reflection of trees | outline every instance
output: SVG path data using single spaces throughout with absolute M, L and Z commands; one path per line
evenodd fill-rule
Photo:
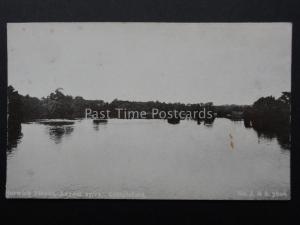
M 7 141 L 7 150 L 8 154 L 10 154 L 12 153 L 12 149 L 17 147 L 18 143 L 20 142 L 23 135 L 21 131 L 22 127 L 21 128 L 21 123 L 17 123 L 13 121 L 9 120 L 8 121 L 8 129 L 7 136 L 8 134 Z
M 94 124 L 93 127 L 95 131 L 99 131 L 99 124 Z
M 205 119 L 204 121 L 204 125 L 207 127 L 212 127 L 215 119 L 215 117 L 214 117 L 210 119 Z
M 277 125 L 266 127 L 258 125 L 254 123 L 253 126 L 253 128 L 256 132 L 258 136 L 258 138 L 261 138 L 271 140 L 275 138 L 276 138 L 278 142 L 282 149 L 290 149 L 291 145 L 290 138 L 290 128 L 289 126 L 285 126 Z
M 9 86 L 7 91 L 8 95 L 8 121 L 7 119 L 8 124 L 7 129 L 8 127 L 7 134 L 7 150 L 9 155 L 11 153 L 13 148 L 17 147 L 17 145 L 20 141 L 22 137 L 21 127 L 22 113 L 22 107 L 21 98 L 17 91 L 15 91 L 13 87 Z
M 291 147 L 291 141 L 290 132 L 290 128 L 288 127 L 286 131 L 283 130 L 279 133 L 277 133 L 277 140 L 280 145 L 283 149 L 290 149 Z
M 103 121 L 101 122 L 93 122 L 93 127 L 95 131 L 99 131 L 100 127 L 101 127 L 105 128 L 107 123 L 108 122 Z
M 69 136 L 74 130 L 74 127 L 69 125 L 48 125 L 48 127 L 47 127 L 50 138 L 50 139 L 54 140 L 56 144 L 58 144 L 62 142 L 63 137 Z
M 204 126 L 208 127 L 212 127 L 216 117 L 214 115 L 213 117 L 208 119 L 209 118 L 201 119 L 197 118 L 197 123 L 199 126 L 202 122 L 204 125 Z

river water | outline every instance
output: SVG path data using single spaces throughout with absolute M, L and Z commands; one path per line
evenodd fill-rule
M 76 120 L 73 124 L 57 125 L 57 124 L 34 122 L 22 124 L 21 134 L 13 147 L 8 151 L 7 162 L 7 177 L 6 194 L 7 198 L 135 198 L 158 199 L 290 199 L 290 151 L 282 148 L 277 139 L 259 137 L 253 128 L 245 128 L 243 122 L 217 118 L 212 125 L 208 126 L 191 121 L 185 120 L 176 125 L 169 124 L 164 120 L 133 120 L 111 119 L 105 124 L 95 124 L 90 120 Z

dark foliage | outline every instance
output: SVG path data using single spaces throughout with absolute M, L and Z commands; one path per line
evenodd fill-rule
M 95 111 L 103 111 L 110 110 L 110 117 L 117 117 L 117 108 L 121 109 L 125 109 L 128 111 L 135 111 L 139 112 L 144 111 L 150 113 L 153 108 L 166 112 L 174 110 L 181 111 L 199 111 L 203 109 L 214 111 L 216 108 L 221 113 L 223 109 L 229 112 L 236 107 L 228 106 L 218 106 L 217 108 L 213 106 L 213 102 L 194 104 L 172 103 L 168 103 L 156 101 L 141 102 L 131 101 L 126 101 L 115 99 L 109 103 L 102 100 L 87 100 L 79 96 L 74 97 L 64 94 L 61 88 L 57 89 L 45 98 L 39 99 L 28 95 L 24 96 L 20 95 L 10 85 L 9 89 L 11 93 L 11 102 L 9 108 L 11 112 L 12 118 L 16 118 L 20 121 L 28 121 L 36 119 L 68 119 L 81 118 L 85 117 L 85 109 L 89 108 Z
M 280 145 L 285 149 L 290 149 L 290 127 L 291 119 L 290 115 L 291 107 L 291 92 L 283 92 L 281 96 L 277 99 L 271 96 L 261 98 L 254 102 L 253 106 L 246 109 L 244 113 L 244 119 L 245 127 L 253 127 L 257 132 L 258 136 L 266 138 L 271 139 L 276 137 Z

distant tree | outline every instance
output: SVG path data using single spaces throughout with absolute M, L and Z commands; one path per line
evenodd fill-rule
M 58 88 L 52 93 L 48 96 L 46 100 L 45 105 L 47 108 L 49 117 L 52 118 L 70 118 L 73 116 L 73 112 L 72 103 L 73 99 L 72 96 L 64 95 L 61 90 L 63 90 L 62 88 Z
M 277 100 L 273 96 L 263 97 L 259 98 L 250 108 L 247 108 L 245 115 L 245 119 L 252 122 L 254 127 L 263 130 L 263 129 L 278 130 L 283 129 L 283 127 L 289 126 L 290 122 L 290 92 L 283 92 L 281 96 Z
M 84 112 L 86 107 L 86 101 L 83 97 L 79 96 L 76 96 L 73 100 L 72 104 L 73 114 L 74 117 L 82 117 L 84 116 Z
M 272 96 L 267 96 L 269 97 L 262 97 L 258 99 L 258 100 L 254 102 L 253 107 L 258 110 L 271 110 L 273 106 L 275 106 L 277 103 L 276 99 Z
M 46 115 L 46 109 L 43 105 L 41 100 L 35 97 L 31 97 L 28 95 L 24 96 L 21 96 L 22 106 L 23 120 L 30 120 L 39 118 L 47 116 Z
M 291 103 L 291 93 L 289 92 L 282 92 L 282 95 L 278 98 L 278 102 L 279 101 L 285 104 L 290 105 Z

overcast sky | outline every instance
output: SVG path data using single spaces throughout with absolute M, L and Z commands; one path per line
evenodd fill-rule
M 252 104 L 258 97 L 271 95 L 278 97 L 282 91 L 290 91 L 291 83 L 291 39 L 292 25 L 287 23 L 169 23 L 11 23 L 7 27 L 8 37 L 8 82 L 18 90 L 20 94 L 38 97 L 45 97 L 57 88 L 64 88 L 64 93 L 76 96 L 81 96 L 87 99 L 101 99 L 108 101 L 115 99 L 143 101 L 155 100 L 171 102 L 195 103 L 212 101 L 216 104 Z

